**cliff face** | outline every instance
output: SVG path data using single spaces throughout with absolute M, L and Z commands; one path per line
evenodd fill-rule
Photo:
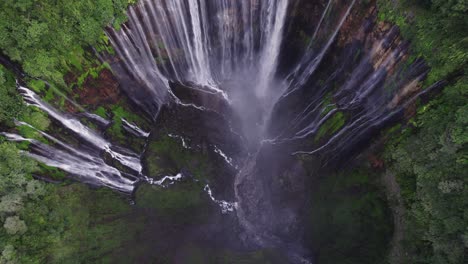
M 216 145 L 222 148 L 239 166 L 239 171 L 216 169 L 218 175 L 210 179 L 214 186 L 218 195 L 229 200 L 238 200 L 241 207 L 240 226 L 249 230 L 243 232 L 244 242 L 254 244 L 258 241 L 265 246 L 281 246 L 280 240 L 300 248 L 304 231 L 315 225 L 320 226 L 315 215 L 311 224 L 309 217 L 311 193 L 318 192 L 325 195 L 323 191 L 308 187 L 311 183 L 318 187 L 325 183 L 326 175 L 332 175 L 338 161 L 349 161 L 371 141 L 373 133 L 378 133 L 382 127 L 390 126 L 404 116 L 399 115 L 363 133 L 357 134 L 349 134 L 347 138 L 358 136 L 342 149 L 343 145 L 338 145 L 313 157 L 294 157 L 289 154 L 303 147 L 318 148 L 360 116 L 362 111 L 374 112 L 375 108 L 383 107 L 380 118 L 400 107 L 417 90 L 405 89 L 400 90 L 399 84 L 407 83 L 411 87 L 419 87 L 414 85 L 425 71 L 424 64 L 418 64 L 402 78 L 400 70 L 407 58 L 407 46 L 400 38 L 397 29 L 387 24 L 376 21 L 376 10 L 374 4 L 357 6 L 344 21 L 337 35 L 310 80 L 298 92 L 282 102 L 277 106 L 269 124 L 268 135 L 274 139 L 282 129 L 284 140 L 270 146 L 267 142 L 259 149 L 248 155 L 249 149 L 244 148 L 242 136 L 233 141 L 228 139 L 232 131 L 222 129 L 230 124 L 240 135 L 242 130 L 234 112 L 217 97 L 192 88 L 174 84 L 173 89 L 175 95 L 187 104 L 192 103 L 211 111 L 193 110 L 186 111 L 177 105 L 169 106 L 161 112 L 161 117 L 157 122 L 159 131 L 179 136 L 179 140 L 185 140 L 193 153 L 205 153 L 214 158 L 209 146 Z M 346 108 L 348 95 L 354 92 L 367 92 L 359 87 L 373 85 L 370 97 L 353 108 L 342 110 L 347 119 L 343 126 L 324 134 L 318 140 L 309 140 L 302 138 L 288 140 L 287 136 L 294 135 L 289 127 L 298 111 L 306 109 L 314 101 L 319 109 L 324 100 L 333 107 Z M 297 31 L 289 27 L 287 36 L 293 38 L 282 46 L 285 54 L 297 53 L 298 37 L 291 33 Z M 310 113 L 298 126 L 310 125 L 313 115 L 320 116 L 320 111 Z M 374 196 L 381 197 L 371 178 L 359 188 L 375 188 Z M 378 217 L 374 226 L 387 225 L 387 214 Z M 373 210 L 382 210 L 386 206 L 383 198 L 381 203 L 370 205 Z M 287 64 L 292 62 L 283 56 L 281 67 L 287 68 Z M 360 199 L 364 191 L 359 191 L 349 200 Z M 391 82 L 396 82 L 393 87 L 383 91 L 382 87 Z M 385 248 L 387 240 L 377 241 L 380 248 Z M 363 123 L 362 130 L 368 130 L 371 123 Z M 317 254 L 323 249 L 314 242 Z M 388 229 L 381 229 L 382 235 L 388 236 Z M 155 142 L 160 141 L 162 134 L 153 138 Z M 148 160 L 155 152 L 147 152 Z M 302 41 L 302 53 L 307 48 Z M 297 5 L 295 12 L 301 9 L 301 4 Z M 386 76 L 376 80 L 372 76 Z M 297 249 L 305 255 L 306 250 Z M 328 34 L 324 30 L 324 41 Z M 354 127 L 353 131 L 363 132 Z M 300 20 L 306 20 L 311 18 L 303 17 Z M 171 173 L 177 170 L 175 165 Z M 292 23 L 297 26 L 300 22 Z
M 214 189 L 217 196 L 225 200 L 238 202 L 236 225 L 243 244 L 249 247 L 273 247 L 286 248 L 285 253 L 295 260 L 311 254 L 319 258 L 329 249 L 318 244 L 317 239 L 304 238 L 305 230 L 311 233 L 310 226 L 323 225 L 321 212 L 311 218 L 310 214 L 314 209 L 321 210 L 313 200 L 319 198 L 310 194 L 317 192 L 325 195 L 324 190 L 317 187 L 307 188 L 312 184 L 319 186 L 328 184 L 326 174 L 333 179 L 341 179 L 343 175 L 335 172 L 334 168 L 341 168 L 343 163 L 351 164 L 355 156 L 367 147 L 382 129 L 391 126 L 404 118 L 421 88 L 420 82 L 424 79 L 427 68 L 422 60 L 408 61 L 408 44 L 402 40 L 396 27 L 378 21 L 375 3 L 356 3 L 353 7 L 325 2 L 312 4 L 298 0 L 288 10 L 289 27 L 285 29 L 277 75 L 288 75 L 290 86 L 274 107 L 265 129 L 268 140 L 260 144 L 251 142 L 245 134 L 245 116 L 223 100 L 219 94 L 207 92 L 198 84 L 173 82 L 169 86 L 180 103 L 171 103 L 161 107 L 144 154 L 145 175 L 156 178 L 161 175 L 174 175 L 180 172 L 210 184 Z M 358 214 L 367 206 L 373 210 L 385 210 L 385 202 L 373 204 L 361 200 L 366 188 L 372 188 L 372 195 L 380 197 L 373 179 L 366 179 L 344 207 L 351 208 L 360 202 L 364 204 L 350 210 Z M 137 104 L 148 100 L 138 90 L 139 82 L 132 79 L 117 66 L 117 73 L 127 93 Z M 388 225 L 385 213 L 375 217 L 376 232 L 388 237 L 389 229 L 379 229 L 378 225 Z M 385 248 L 387 240 L 376 241 L 380 249 Z M 310 248 L 303 248 L 304 239 L 311 243 Z M 350 186 L 343 185 L 343 192 L 348 193 Z M 337 193 L 335 199 L 349 197 Z M 175 144 L 182 144 L 183 148 L 176 150 Z M 358 234 L 348 234 L 350 238 Z
M 33 125 L 21 123 L 19 128 L 7 126 L 10 133 L 1 134 L 13 141 L 23 141 L 21 145 L 32 157 L 51 166 L 43 166 L 34 178 L 68 183 L 68 177 L 96 186 L 107 186 L 131 194 L 132 206 L 118 194 L 99 191 L 89 196 L 90 189 L 81 185 L 57 186 L 27 201 L 24 218 L 33 231 L 42 230 L 34 219 L 43 219 L 47 213 L 30 211 L 43 195 L 47 208 L 59 207 L 61 197 L 67 198 L 66 205 L 84 211 L 76 216 L 65 210 L 51 222 L 80 222 L 79 227 L 92 230 L 80 243 L 86 244 L 93 239 L 93 232 L 103 232 L 102 240 L 110 240 L 119 233 L 114 244 L 83 257 L 86 262 L 116 252 L 118 258 L 128 255 L 128 261 L 190 263 L 244 262 L 249 263 L 379 263 L 387 256 L 394 225 L 391 255 L 395 263 L 403 261 L 402 255 L 450 260 L 453 264 L 463 257 L 462 236 L 455 237 L 463 227 L 463 216 L 455 210 L 449 211 L 442 208 L 455 208 L 463 194 L 463 160 L 466 142 L 462 129 L 465 93 L 460 65 L 441 82 L 423 83 L 430 70 L 424 60 L 411 53 L 411 44 L 401 36 L 399 27 L 384 21 L 375 1 L 311 1 L 305 0 L 189 1 L 185 5 L 173 0 L 142 1 L 129 10 L 130 20 L 120 30 L 108 29 L 107 33 L 117 53 L 106 47 L 102 59 L 108 62 L 112 71 L 90 63 L 82 75 L 65 75 L 67 99 L 57 87 L 44 81 L 27 79 L 31 89 L 19 89 L 27 102 L 38 107 L 18 117 Z M 409 238 L 418 242 L 403 254 L 402 241 L 407 223 L 419 227 L 413 232 L 424 239 Z M 418 102 L 426 102 L 448 84 L 450 89 L 438 102 L 418 110 Z M 405 35 L 412 20 L 412 15 L 406 19 L 396 18 Z M 20 232 L 26 232 L 21 219 L 10 217 L 8 228 L 16 222 Z M 65 225 L 61 228 L 78 237 L 77 227 Z M 16 237 L 8 236 L 8 243 L 21 247 Z M 391 17 L 399 11 L 396 1 L 392 1 Z M 440 244 L 457 249 L 452 252 L 436 248 Z M 412 38 L 417 51 L 423 47 L 417 38 Z M 70 240 L 66 232 L 53 241 Z M 96 222 L 84 218 L 84 214 L 96 215 Z M 434 58 L 419 51 L 434 66 Z M 117 204 L 122 211 L 108 214 Z M 421 113 L 408 127 L 406 121 Z M 53 122 L 49 121 L 39 110 L 46 111 Z M 15 197 L 5 196 L 2 206 Z M 424 215 L 424 222 L 411 216 L 416 215 Z M 93 196 L 81 206 L 79 200 Z M 17 252 L 10 247 L 4 254 Z M 108 204 L 104 202 L 109 196 L 114 200 Z M 444 222 L 444 215 L 450 215 L 450 221 Z M 93 204 L 92 199 L 101 199 L 101 203 Z M 68 171 L 68 176 L 54 167 Z

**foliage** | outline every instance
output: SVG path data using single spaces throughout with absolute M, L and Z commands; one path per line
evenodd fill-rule
M 148 168 L 148 174 L 152 177 L 161 176 L 161 174 L 175 174 L 179 173 L 181 169 L 185 169 L 191 172 L 199 180 L 209 180 L 215 173 L 215 169 L 208 156 L 199 152 L 184 148 L 179 139 L 168 137 L 170 136 L 162 136 L 161 138 L 151 141 L 146 151 L 145 162 Z
M 204 206 L 200 183 L 184 183 L 172 190 L 146 185 L 138 189 L 136 209 L 129 206 L 128 202 L 116 193 L 104 190 L 93 190 L 83 184 L 51 185 L 33 179 L 32 174 L 41 169 L 38 164 L 24 156 L 14 144 L 0 142 L 0 247 L 1 251 L 0 262 L 37 263 L 79 263 L 112 262 L 113 253 L 132 244 L 148 222 L 149 211 L 184 222 L 193 220 L 193 213 Z M 445 90 L 441 98 L 419 110 L 419 116 L 413 120 L 413 129 L 388 145 L 386 156 L 398 178 L 408 211 L 406 218 L 407 230 L 405 247 L 408 252 L 408 263 L 463 263 L 466 251 L 468 218 L 465 209 L 468 201 L 466 171 L 468 156 L 466 144 L 468 140 L 467 78 L 464 78 Z M 112 24 L 116 27 L 125 20 L 125 9 L 130 0 L 64 1 L 5 0 L 0 3 L 0 50 L 15 61 L 20 62 L 29 76 L 51 80 L 58 85 L 64 85 L 63 75 L 70 71 L 84 71 L 77 79 L 78 86 L 89 76 L 94 76 L 107 65 L 84 69 L 85 49 L 90 46 L 106 47 L 107 39 L 103 32 L 104 27 Z M 380 195 L 370 174 L 365 171 L 356 171 L 348 174 L 334 174 L 312 187 L 309 241 L 317 251 L 319 263 L 377 263 L 385 253 L 391 226 L 385 200 Z M 411 40 L 414 54 L 423 56 L 432 68 L 427 82 L 432 83 L 465 66 L 468 57 L 466 52 L 467 2 L 462 0 L 435 0 L 401 1 L 401 5 L 395 6 L 395 1 L 379 1 L 380 19 L 391 21 L 399 25 L 405 38 Z M 152 177 L 164 172 L 177 173 L 182 167 L 192 171 L 199 180 L 213 171 L 205 156 L 186 150 L 174 139 L 163 137 L 149 144 L 147 163 Z M 18 118 L 41 130 L 46 130 L 50 122 L 45 115 L 24 105 L 15 90 L 14 76 L 0 65 L 0 125 L 11 126 L 13 119 Z M 213 256 L 195 247 L 188 256 L 201 262 L 226 263 L 269 263 L 273 254 L 262 252 L 240 255 L 229 252 Z M 111 108 L 114 123 L 108 132 L 121 142 L 125 141 L 121 118 L 138 123 L 140 118 L 127 112 L 120 105 Z M 315 140 L 336 132 L 346 122 L 344 113 L 338 112 L 319 128 Z M 35 91 L 46 93 L 46 98 L 53 99 L 53 91 L 41 80 L 34 80 L 28 83 Z M 23 136 L 43 140 L 37 131 L 22 125 L 18 130 Z M 332 103 L 327 97 L 325 115 L 334 109 Z M 43 165 L 41 170 L 55 175 L 54 170 Z M 107 116 L 106 110 L 101 107 L 96 112 L 102 116 Z
M 431 68 L 431 71 L 426 81 L 428 85 L 446 77 L 447 75 L 464 67 L 468 58 L 468 41 L 466 34 L 468 27 L 468 3 L 463 0 L 427 0 L 413 1 L 409 0 L 393 1 L 378 0 L 379 14 L 380 20 L 385 20 L 394 23 L 399 26 L 404 38 L 411 41 L 411 47 L 415 56 L 422 56 L 428 63 Z
M 346 121 L 346 118 L 343 112 L 336 112 L 330 117 L 320 126 L 316 135 L 314 139 L 315 142 L 317 142 L 327 135 L 331 135 L 336 132 L 341 128 L 342 128 Z
M 57 185 L 49 184 L 33 179 L 32 174 L 38 172 L 40 168 L 37 163 L 23 155 L 13 143 L 2 142 L 0 146 L 0 219 L 0 241 L 0 263 L 81 263 L 92 262 L 96 259 L 105 259 L 105 255 L 109 252 L 118 249 L 124 241 L 131 240 L 142 226 L 138 221 L 125 218 L 131 210 L 129 204 L 117 194 L 109 190 L 93 190 L 86 186 L 77 184 L 69 185 Z
M 13 119 L 18 118 L 23 112 L 25 108 L 20 97 L 16 91 L 15 79 L 13 74 L 0 65 L 0 124 L 2 123 L 7 124 L 11 126 Z
M 136 195 L 137 199 L 136 202 L 138 207 L 157 210 L 156 211 L 159 217 L 169 217 L 172 222 L 187 222 L 188 224 L 192 224 L 204 205 L 202 198 L 203 192 L 203 186 L 199 183 L 183 182 L 169 188 L 164 188 L 157 186 L 144 185 L 139 188 Z
M 182 260 L 182 263 L 200 264 L 236 264 L 240 263 L 245 264 L 281 264 L 288 263 L 287 257 L 281 254 L 280 252 L 266 249 L 249 252 L 241 252 L 243 253 L 229 251 L 215 250 L 197 245 L 189 244 L 182 249 L 185 254 Z
M 13 143 L 0 143 L 0 212 L 0 263 L 94 263 L 98 262 L 111 263 L 134 263 L 139 256 L 141 248 L 145 249 L 144 254 L 152 255 L 151 245 L 146 242 L 153 236 L 149 233 L 141 242 L 139 236 L 146 233 L 141 231 L 154 221 L 154 214 L 148 212 L 152 207 L 131 207 L 129 201 L 117 193 L 106 189 L 93 189 L 82 184 L 65 185 L 61 184 L 47 184 L 33 179 L 31 175 L 40 169 L 35 162 L 29 159 L 19 152 Z M 200 204 L 201 186 L 194 186 L 183 191 L 158 193 L 160 198 L 150 201 L 146 204 L 162 203 L 156 206 L 170 211 L 174 207 L 177 212 L 182 213 L 184 222 L 194 219 L 190 209 Z M 113 254 L 125 256 L 126 262 L 120 259 Z M 170 203 L 166 204 L 165 194 L 169 194 Z M 180 199 L 171 200 L 175 197 L 183 197 Z
M 128 4 L 135 2 L 131 0 L 94 0 L 66 1 L 62 0 L 56 1 L 48 0 L 44 1 L 26 0 L 20 1 L 6 0 L 0 2 L 0 49 L 13 60 L 21 63 L 25 70 L 30 76 L 48 79 L 60 85 L 64 85 L 63 75 L 79 64 L 75 62 L 81 60 L 83 47 L 96 45 L 103 40 L 103 28 L 112 24 L 118 25 L 126 20 L 125 11 Z
M 96 114 L 101 117 L 103 118 L 107 118 L 107 111 L 104 107 L 100 106 L 95 110 L 95 114 Z
M 98 78 L 100 72 L 105 69 L 110 69 L 110 65 L 106 62 L 102 64 L 97 66 L 89 66 L 87 70 L 78 77 L 76 84 L 78 87 L 82 87 L 88 77 L 90 76 L 95 79 Z M 77 64 L 80 65 L 82 64 Z
M 0 183 L 0 194 L 2 197 L 2 201 L 5 196 L 12 197 L 17 196 L 19 200 L 27 194 L 27 187 L 30 181 L 27 179 L 31 179 L 30 173 L 37 170 L 37 164 L 24 156 L 12 143 L 0 143 L 0 176 L 2 180 Z M 15 202 L 10 204 L 17 206 L 19 203 L 15 205 Z M 5 209 L 7 212 L 11 209 Z M 17 211 L 16 209 L 11 211 Z M 21 164 L 21 166 L 17 165 Z
M 468 105 L 467 94 L 468 88 L 466 75 L 455 84 L 446 88 L 442 96 L 436 100 L 412 122 L 414 126 L 413 132 L 388 146 L 386 152 L 387 158 L 392 164 L 392 170 L 397 173 L 407 211 L 406 247 L 411 263 L 463 263 L 466 258 L 466 243 L 468 220 L 468 216 L 465 211 L 468 206 L 467 179 L 466 175 L 468 160 Z
M 14 74 L 1 65 L 0 66 L 0 125 L 7 127 L 14 127 L 14 120 L 19 120 L 27 123 L 40 130 L 45 131 L 50 124 L 50 120 L 48 119 L 47 115 L 41 112 L 36 107 L 27 107 L 18 93 L 16 89 L 16 82 Z M 37 131 L 27 126 L 22 126 L 18 129 L 21 135 L 28 138 L 40 139 L 41 137 Z M 46 85 L 41 81 L 37 81 L 33 83 L 39 89 L 42 85 Z
M 20 215 L 27 203 L 41 198 L 44 193 L 44 187 L 43 183 L 33 180 L 30 174 L 37 169 L 37 164 L 21 154 L 14 144 L 10 143 L 0 143 L 0 178 L 2 179 L 0 185 L 0 219 L 3 224 L 3 228 L 0 232 L 2 239 L 0 242 L 0 247 L 3 248 L 7 245 L 4 237 L 7 235 L 14 237 L 24 234 L 28 229 L 23 217 Z M 12 246 L 3 250 L 4 255 L 12 256 Z
M 144 131 L 150 131 L 148 121 L 142 116 L 130 110 L 131 108 L 127 100 L 122 100 L 117 103 L 112 105 L 98 107 L 95 111 L 95 113 L 106 119 L 111 118 L 112 124 L 106 128 L 105 134 L 110 138 L 110 140 L 119 144 L 122 146 L 127 146 L 128 148 L 140 153 L 145 149 L 146 143 L 146 138 L 139 137 L 135 136 L 129 132 L 124 128 L 124 124 L 122 119 L 124 119 L 128 122 L 134 124 L 140 128 Z
M 143 226 L 138 218 L 134 219 L 128 216 L 132 211 L 128 202 L 119 195 L 109 190 L 93 190 L 84 185 L 49 184 L 33 179 L 32 174 L 40 172 L 49 178 L 63 178 L 64 174 L 45 165 L 40 165 L 21 154 L 18 147 L 24 148 L 24 144 L 5 143 L 0 139 L 0 237 L 0 263 L 93 263 L 97 259 L 104 261 L 109 259 L 108 254 L 119 249 L 123 242 L 133 239 Z M 126 19 L 125 12 L 126 6 L 134 1 L 123 0 L 77 1 L 36 1 L 32 0 L 18 1 L 0 1 L 0 48 L 1 52 L 20 64 L 28 75 L 32 77 L 28 82 L 28 86 L 43 96 L 46 101 L 54 100 L 57 90 L 56 85 L 65 86 L 63 76 L 70 71 L 77 73 L 83 72 L 81 80 L 90 75 L 94 77 L 108 64 L 89 67 L 86 48 L 90 46 L 107 46 L 107 40 L 102 29 L 112 23 L 117 26 Z M 34 107 L 26 107 L 16 91 L 15 77 L 0 65 L 0 127 L 13 127 L 13 119 L 24 121 L 35 128 L 24 125 L 17 128 L 18 132 L 25 137 L 46 141 L 37 130 L 46 130 L 50 123 L 46 115 Z M 48 83 L 36 78 L 47 79 Z
M 128 122 L 132 122 L 140 125 L 144 123 L 144 119 L 137 115 L 133 113 L 128 111 L 120 105 L 114 105 L 111 110 L 112 110 L 112 125 L 107 131 L 114 139 L 121 143 L 124 143 L 127 138 L 124 133 L 123 124 L 122 118 L 128 121 Z M 104 114 L 101 108 L 98 113 Z
M 3 226 L 5 229 L 6 233 L 10 235 L 14 235 L 18 234 L 20 235 L 24 234 L 27 230 L 27 227 L 24 221 L 19 218 L 18 216 L 10 216 L 8 217 L 7 217 Z
M 464 210 L 467 206 L 468 197 L 466 173 L 468 160 L 467 143 L 468 139 L 467 124 L 467 91 L 466 62 L 468 58 L 466 31 L 468 27 L 468 2 L 461 0 L 444 1 L 440 0 L 407 1 L 378 1 L 380 19 L 396 23 L 400 28 L 404 37 L 412 42 L 413 53 L 424 58 L 432 68 L 427 80 L 426 85 L 445 78 L 456 72 L 465 71 L 461 79 L 447 87 L 439 98 L 418 109 L 418 114 L 410 123 L 410 127 L 405 128 L 401 134 L 388 143 L 385 153 L 387 161 L 391 163 L 391 168 L 397 176 L 407 210 L 405 218 L 406 230 L 404 247 L 407 251 L 408 263 L 464 263 L 466 259 L 466 243 L 468 219 Z
M 464 210 L 468 205 L 468 198 L 466 173 L 468 160 L 467 143 L 468 139 L 467 98 L 468 89 L 466 71 L 468 56 L 466 32 L 468 25 L 468 2 L 461 0 L 446 1 L 436 0 L 406 0 L 397 2 L 389 1 L 378 1 L 380 19 L 396 23 L 400 28 L 404 37 L 412 42 L 413 54 L 423 56 L 431 68 L 426 84 L 430 84 L 441 79 L 449 78 L 456 72 L 462 72 L 463 77 L 447 87 L 439 98 L 418 109 L 418 115 L 410 121 L 411 126 L 402 130 L 401 135 L 395 135 L 387 145 L 385 153 L 387 161 L 391 164 L 391 169 L 396 173 L 407 213 L 404 219 L 406 227 L 405 247 L 408 263 L 464 263 L 466 259 L 466 243 L 468 219 Z
M 108 253 L 117 250 L 124 242 L 132 239 L 143 226 L 138 222 L 138 218 L 134 221 L 127 217 L 131 209 L 127 202 L 116 194 L 109 190 L 92 190 L 84 185 L 74 184 L 69 186 L 51 185 L 44 185 L 47 191 L 43 193 L 40 200 L 29 200 L 23 202 L 23 207 L 17 216 L 11 216 L 6 219 L 4 226 L 4 230 L 0 231 L 0 245 L 3 249 L 2 261 L 9 259 L 17 263 L 86 263 L 93 262 L 97 259 L 105 260 Z
M 348 172 L 332 173 L 323 178 L 317 179 L 310 191 L 311 195 L 311 205 L 309 209 L 309 220 L 307 236 L 310 248 L 315 249 L 316 263 L 330 263 L 365 264 L 383 263 L 383 257 L 386 253 L 392 230 L 391 218 L 386 201 L 376 182 L 375 174 L 365 169 L 361 169 Z
M 50 124 L 50 120 L 48 119 L 47 115 L 40 111 L 34 107 L 28 107 L 24 112 L 18 119 L 28 124 L 29 125 L 22 125 L 17 127 L 18 131 L 20 135 L 26 138 L 39 140 L 45 143 L 47 142 L 46 140 L 39 131 L 46 131 Z
M 337 108 L 335 104 L 333 102 L 333 95 L 332 93 L 328 93 L 323 97 L 322 102 L 323 107 L 324 105 L 321 115 L 321 117 L 323 117 L 325 116 L 332 111 L 332 110 Z

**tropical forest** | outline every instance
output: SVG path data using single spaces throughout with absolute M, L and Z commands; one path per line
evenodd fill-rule
M 260 264 L 468 264 L 468 25 L 468 0 L 27 0 L 0 0 L 0 264 L 57 263 Z

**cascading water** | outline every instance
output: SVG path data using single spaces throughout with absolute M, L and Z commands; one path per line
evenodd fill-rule
M 43 101 L 32 91 L 24 87 L 18 87 L 28 104 L 38 107 L 58 122 L 65 128 L 81 139 L 82 143 L 89 145 L 92 150 L 76 148 L 75 146 L 71 146 L 64 142 L 23 122 L 16 122 L 20 126 L 28 126 L 42 134 L 46 138 L 52 142 L 56 146 L 50 146 L 33 139 L 27 139 L 13 134 L 5 133 L 4 135 L 11 140 L 16 141 L 27 141 L 31 143 L 32 147 L 32 152 L 28 155 L 50 166 L 59 168 L 75 176 L 81 181 L 95 185 L 102 185 L 127 193 L 132 191 L 141 174 L 142 168 L 139 155 L 129 150 L 115 146 L 103 138 L 78 120 L 70 116 L 65 115 Z M 107 164 L 103 158 L 101 152 L 105 152 L 114 160 L 128 169 L 123 172 L 112 166 Z
M 112 43 L 121 58 L 128 73 L 145 88 L 144 93 L 160 95 L 157 100 L 151 99 L 156 105 L 150 109 L 157 109 L 161 103 L 167 102 L 165 94 L 170 92 L 167 80 L 196 85 L 211 92 L 217 92 L 226 98 L 230 91 L 225 90 L 222 83 L 232 80 L 241 80 L 250 71 L 255 71 L 252 83 L 242 89 L 255 89 L 256 96 L 260 98 L 270 96 L 268 89 L 271 85 L 276 71 L 288 6 L 288 0 L 250 1 L 167 0 L 160 1 L 144 0 L 129 9 L 129 23 L 119 31 L 111 30 L 109 36 Z
M 237 174 L 233 183 L 235 202 L 231 203 L 215 199 L 209 186 L 204 187 L 211 199 L 226 212 L 235 211 L 243 232 L 244 241 L 255 246 L 286 248 L 293 262 L 308 264 L 307 253 L 301 249 L 299 239 L 284 241 L 283 237 L 290 237 L 298 223 L 299 206 L 285 209 L 276 204 L 282 193 L 278 178 L 286 170 L 280 166 L 297 167 L 292 159 L 298 155 L 313 155 L 323 164 L 342 158 L 356 146 L 369 141 L 373 134 L 401 116 L 407 106 L 427 91 L 419 92 L 419 82 L 425 78 L 428 69 L 421 59 L 406 64 L 408 44 L 401 40 L 395 27 L 379 31 L 372 10 L 361 24 L 352 19 L 354 10 L 359 1 L 330 0 L 316 3 L 317 16 L 310 27 L 303 47 L 293 52 L 289 50 L 292 44 L 284 41 L 286 36 L 295 36 L 296 32 L 289 32 L 294 16 L 306 1 L 276 0 L 142 0 L 128 10 L 129 21 L 120 30 L 108 29 L 108 36 L 120 60 L 111 65 L 122 83 L 131 80 L 131 85 L 122 85 L 127 95 L 151 117 L 156 120 L 162 108 L 176 106 L 193 109 L 200 112 L 214 112 L 228 119 L 239 120 L 247 151 L 244 157 L 229 157 L 216 143 L 210 142 L 213 152 L 220 156 Z M 144 180 L 163 186 L 181 179 L 182 174 L 163 177 L 159 182 L 142 175 L 140 155 L 114 145 L 73 117 L 65 115 L 42 101 L 29 89 L 21 86 L 20 90 L 27 102 L 40 108 L 97 152 L 95 153 L 75 148 L 41 131 L 55 146 L 48 146 L 40 142 L 4 132 L 6 137 L 14 141 L 29 141 L 32 145 L 30 156 L 48 165 L 60 168 L 76 176 L 82 181 L 130 192 L 137 181 Z M 175 83 L 215 96 L 228 105 L 234 114 L 213 111 L 208 107 L 180 99 L 171 85 Z M 124 129 L 136 137 L 147 138 L 151 134 L 123 119 Z M 102 157 L 102 152 L 127 169 L 122 171 L 110 165 Z M 346 33 L 354 23 L 360 27 L 354 38 L 349 38 Z M 183 135 L 168 135 L 181 140 L 184 148 L 190 149 Z M 105 125 L 107 121 L 87 113 L 87 117 Z M 284 53 L 297 55 L 292 59 L 281 57 Z
M 90 184 L 100 186 L 105 186 L 123 192 L 128 193 L 132 191 L 137 178 L 130 174 L 125 175 L 117 169 L 109 165 L 98 155 L 82 150 L 76 149 L 45 133 L 43 135 L 57 145 L 57 147 L 52 147 L 36 140 L 24 138 L 15 134 L 5 133 L 1 134 L 11 141 L 26 141 L 31 143 L 31 152 L 27 155 L 49 166 L 59 168 L 75 176 L 77 180 Z
M 85 142 L 89 143 L 95 148 L 99 150 L 104 151 L 110 155 L 114 159 L 126 167 L 138 173 L 141 173 L 142 169 L 139 156 L 131 151 L 121 148 L 117 148 L 100 136 L 76 119 L 64 115 L 43 101 L 32 91 L 24 87 L 20 87 L 19 90 L 23 95 L 27 103 L 38 107 L 45 112 L 49 114 L 49 116 L 53 118 L 78 136 Z

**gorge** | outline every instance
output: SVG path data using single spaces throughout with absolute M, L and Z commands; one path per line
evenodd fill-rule
M 6 1 L 4 8 L 24 14 L 50 7 L 52 19 L 39 16 L 26 23 L 26 39 L 37 38 L 28 49 L 47 38 L 47 43 L 30 62 L 14 49 L 8 38 L 16 30 L 9 24 L 2 25 L 0 83 L 5 86 L 5 98 L 14 98 L 0 114 L 0 139 L 5 179 L 0 206 L 2 221 L 2 263 L 115 263 L 462 263 L 466 256 L 466 174 L 466 46 L 466 2 L 452 7 L 453 16 L 441 12 L 446 29 L 462 33 L 442 40 L 441 48 L 454 50 L 450 56 L 437 58 L 423 48 L 421 35 L 408 39 L 415 15 L 445 8 L 436 0 L 417 8 L 405 1 L 307 0 L 162 0 L 114 1 L 102 0 L 98 4 L 80 0 L 74 5 L 29 3 L 24 6 Z M 51 34 L 57 13 L 73 28 L 68 38 L 57 33 L 57 41 L 69 46 L 64 50 L 45 34 Z M 48 58 L 58 57 L 56 65 L 36 66 Z M 96 31 L 95 39 L 74 45 L 71 38 L 87 39 Z M 419 142 L 420 133 L 429 137 L 426 142 Z M 89 10 L 90 20 L 80 20 Z M 46 244 L 63 246 L 47 250 Z M 427 33 L 435 44 L 440 39 Z M 428 186 L 439 192 L 427 194 Z M 19 175 L 28 180 L 18 180 L 11 175 Z

